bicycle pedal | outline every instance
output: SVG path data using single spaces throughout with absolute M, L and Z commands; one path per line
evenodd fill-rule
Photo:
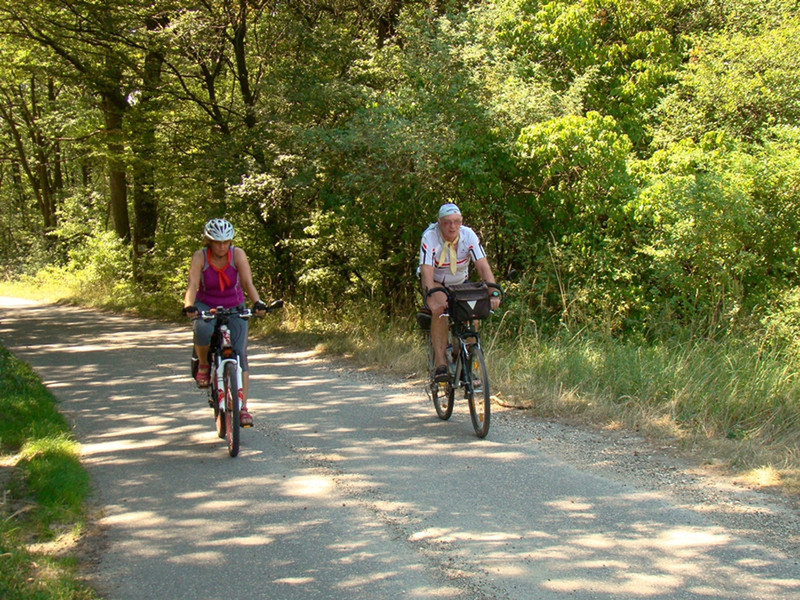
M 241 424 L 240 427 L 243 428 L 251 428 L 254 426 L 251 424 Z

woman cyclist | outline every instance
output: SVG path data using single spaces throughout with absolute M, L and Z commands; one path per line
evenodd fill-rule
M 187 316 L 195 316 L 198 311 L 205 311 L 216 307 L 231 308 L 236 307 L 245 308 L 244 294 L 253 302 L 253 309 L 256 314 L 265 314 L 267 307 L 261 300 L 252 280 L 252 272 L 246 255 L 243 249 L 230 245 L 235 233 L 232 224 L 224 219 L 215 218 L 207 222 L 204 228 L 205 247 L 193 253 L 184 300 L 183 314 Z M 242 388 L 243 398 L 240 416 L 240 425 L 246 427 L 252 425 L 253 419 L 247 409 L 249 381 L 249 371 L 247 355 L 248 322 L 244 319 L 232 318 L 229 323 L 232 344 L 240 359 L 242 374 Z M 208 353 L 214 322 L 196 318 L 193 322 L 195 352 L 199 360 L 196 380 L 199 387 L 207 387 L 210 382 L 210 366 L 208 362 Z

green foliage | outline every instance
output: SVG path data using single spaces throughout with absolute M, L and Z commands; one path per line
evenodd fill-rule
M 94 294 L 111 299 L 120 294 L 125 294 L 131 279 L 131 265 L 129 257 L 129 251 L 119 238 L 111 232 L 101 232 L 88 235 L 80 245 L 73 246 L 69 253 L 69 265 L 68 270 L 70 277 L 77 285 L 78 289 L 91 290 Z
M 516 264 L 524 271 L 541 268 L 536 289 L 532 290 L 538 302 L 544 286 L 549 311 L 561 313 L 561 317 L 575 324 L 574 315 L 581 315 L 581 320 L 612 310 L 617 313 L 613 320 L 623 319 L 630 276 L 622 259 L 628 251 L 627 243 L 628 219 L 625 209 L 633 194 L 633 186 L 626 162 L 632 146 L 627 137 L 620 133 L 614 119 L 590 112 L 586 117 L 568 116 L 523 129 L 517 144 L 518 168 L 527 193 L 512 199 L 507 205 L 508 235 L 517 240 Z
M 755 146 L 753 153 L 756 161 L 754 193 L 755 202 L 762 207 L 765 218 L 760 225 L 761 246 L 768 269 L 767 275 L 776 289 L 797 285 L 799 271 L 800 247 L 798 238 L 800 230 L 800 159 L 800 129 L 796 126 L 771 128 L 764 137 L 763 145 Z
M 581 0 L 495 0 L 477 3 L 404 3 L 390 30 L 375 30 L 376 15 L 386 15 L 386 3 L 339 3 L 333 11 L 314 3 L 245 6 L 237 19 L 213 4 L 185 6 L 178 14 L 167 5 L 135 2 L 109 15 L 103 2 L 78 7 L 93 26 L 66 37 L 67 15 L 60 0 L 47 0 L 29 14 L 10 2 L 0 6 L 11 35 L 0 44 L 5 79 L 0 89 L 0 139 L 7 161 L 0 163 L 0 252 L 5 277 L 37 272 L 61 278 L 95 303 L 171 313 L 183 294 L 189 258 L 206 219 L 222 215 L 233 221 L 263 295 L 281 295 L 310 311 L 367 298 L 388 314 L 404 314 L 417 299 L 414 275 L 419 236 L 443 200 L 455 200 L 478 232 L 501 279 L 513 276 L 520 328 L 531 319 L 546 330 L 591 328 L 616 334 L 671 335 L 684 326 L 706 333 L 761 320 L 797 281 L 797 63 L 797 0 Z M 158 202 L 153 235 L 154 246 L 134 249 L 116 238 L 107 172 L 124 166 L 130 215 L 136 228 L 142 197 Z M 46 224 L 38 200 L 51 182 L 57 223 Z M 37 156 L 44 174 L 38 179 L 25 173 L 25 160 Z M 110 105 L 116 105 L 122 120 L 107 132 Z M 65 47 L 63 55 L 52 54 L 53 40 Z
M 69 434 L 65 433 L 58 436 L 41 436 L 26 443 L 20 453 L 21 459 L 17 466 L 24 474 L 28 491 L 34 495 L 39 506 L 45 513 L 48 519 L 76 518 L 82 514 L 83 503 L 90 491 L 88 475 L 80 463 L 77 445 Z
M 665 312 L 656 316 L 665 323 L 667 315 L 685 325 L 702 323 L 712 332 L 719 327 L 726 328 L 747 315 L 768 297 L 775 283 L 796 281 L 796 249 L 797 221 L 794 215 L 797 199 L 791 194 L 781 194 L 768 174 L 772 170 L 763 168 L 774 160 L 797 160 L 796 151 L 759 149 L 756 155 L 722 135 L 707 135 L 701 145 L 687 140 L 655 155 L 645 164 L 639 165 L 644 180 L 641 191 L 631 210 L 637 224 L 637 251 L 648 260 L 646 282 L 652 310 Z
M 383 259 L 370 236 L 358 236 L 356 231 L 348 231 L 345 217 L 330 212 L 311 214 L 311 223 L 306 229 L 306 238 L 296 242 L 294 248 L 296 254 L 304 259 L 304 265 L 300 273 L 299 283 L 301 292 L 305 298 L 312 302 L 316 301 L 340 311 L 346 303 L 359 298 L 372 297 L 379 282 L 371 278 L 377 273 L 373 265 Z M 349 227 L 358 228 L 357 224 Z
M 754 34 L 747 32 L 721 32 L 697 38 L 689 63 L 679 76 L 680 85 L 662 106 L 657 140 L 661 145 L 687 137 L 699 140 L 708 130 L 723 130 L 735 137 L 750 141 L 758 141 L 768 128 L 777 125 L 794 125 L 800 117 L 800 108 L 796 99 L 800 96 L 800 83 L 796 74 L 800 68 L 800 18 L 794 17 L 775 27 Z
M 520 375 L 507 387 L 521 390 L 521 397 L 531 398 L 543 414 L 587 414 L 601 420 L 611 419 L 637 427 L 666 427 L 669 435 L 709 438 L 734 438 L 792 447 L 798 442 L 798 410 L 800 406 L 800 383 L 794 374 L 798 369 L 796 357 L 785 349 L 765 349 L 763 336 L 758 335 L 747 341 L 675 340 L 650 344 L 630 343 L 599 336 L 581 334 L 551 336 L 534 344 L 503 349 L 507 369 Z
M 6 600 L 92 600 L 98 597 L 95 592 L 89 589 L 75 574 L 75 565 L 63 559 L 27 552 L 21 544 L 14 544 L 3 541 L 3 526 L 0 524 L 0 552 L 4 558 L 0 565 L 0 596 Z
M 615 117 L 623 130 L 638 150 L 643 151 L 649 140 L 650 112 L 664 95 L 680 66 L 686 51 L 683 34 L 697 26 L 702 10 L 695 17 L 698 2 L 688 4 L 681 0 L 647 1 L 615 0 L 611 2 L 596 0 L 587 1 L 561 0 L 545 3 L 523 0 L 494 3 L 503 7 L 500 35 L 523 61 L 541 64 L 552 79 L 555 88 L 565 91 L 579 82 L 582 92 L 580 106 L 587 111 L 598 111 Z
M 81 515 L 82 504 L 89 492 L 88 477 L 79 462 L 79 452 L 71 433 L 70 426 L 58 411 L 55 400 L 42 384 L 40 379 L 27 365 L 16 359 L 4 349 L 0 348 L 0 411 L 5 415 L 0 427 L 0 448 L 4 452 L 18 452 L 21 458 L 17 466 L 21 472 L 23 484 L 19 492 L 33 494 L 44 515 L 39 519 L 46 525 L 53 519 L 75 518 Z

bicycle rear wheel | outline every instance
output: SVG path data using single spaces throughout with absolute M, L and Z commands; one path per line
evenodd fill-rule
M 426 336 L 427 340 L 428 370 L 428 380 L 429 392 L 433 402 L 436 412 L 440 419 L 447 420 L 452 416 L 454 402 L 453 401 L 454 396 L 450 385 L 441 384 L 434 381 L 434 376 L 436 368 L 434 353 L 429 332 Z
M 236 365 L 231 363 L 226 363 L 223 372 L 223 381 L 225 400 L 225 437 L 227 442 L 229 455 L 235 457 L 239 454 L 240 438 L 240 415 L 239 390 Z
M 475 433 L 479 438 L 483 438 L 487 435 L 489 430 L 491 405 L 489 383 L 484 357 L 481 349 L 476 343 L 468 348 L 468 354 L 465 364 L 466 376 L 467 396 L 471 419 Z

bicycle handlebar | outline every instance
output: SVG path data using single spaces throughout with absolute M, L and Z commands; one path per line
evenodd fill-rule
M 427 301 L 428 297 L 434 293 L 438 292 L 442 292 L 446 294 L 448 298 L 448 304 L 450 303 L 451 297 L 451 291 L 445 286 L 437 286 L 432 288 L 431 288 L 424 294 L 423 305 L 428 309 Z M 504 299 L 505 295 L 503 289 L 499 284 L 486 281 L 482 281 L 487 287 L 496 289 L 499 293 L 499 296 L 501 303 Z M 446 312 L 439 316 L 446 316 L 448 312 Z
M 241 310 L 238 307 L 230 308 L 215 307 L 217 308 L 212 308 L 207 311 L 198 311 L 198 315 L 192 319 L 202 319 L 206 321 L 210 321 L 220 317 L 233 316 L 244 319 L 247 319 L 258 316 L 256 312 L 251 309 L 246 308 Z M 265 307 L 266 314 L 283 307 L 285 302 L 281 299 L 277 299 Z

